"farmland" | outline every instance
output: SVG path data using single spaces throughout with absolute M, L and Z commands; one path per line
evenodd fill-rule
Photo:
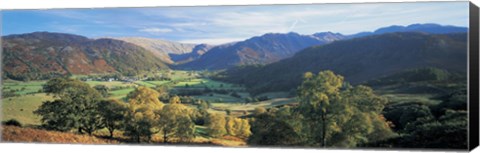
M 198 73 L 186 71 L 168 71 L 162 73 L 166 73 L 173 79 L 169 80 L 139 80 L 131 82 L 117 81 L 83 81 L 92 86 L 103 85 L 110 89 L 108 99 L 117 99 L 126 102 L 126 96 L 138 86 L 145 86 L 150 88 L 165 87 L 172 93 L 183 91 L 200 91 L 202 94 L 186 95 L 196 100 L 201 100 L 211 103 L 211 107 L 208 111 L 224 114 L 227 110 L 232 111 L 232 115 L 241 116 L 244 112 L 251 113 L 255 108 L 259 107 L 270 108 L 289 104 L 296 103 L 296 99 L 291 97 L 288 92 L 271 92 L 259 94 L 255 97 L 267 97 L 267 99 L 254 100 L 252 96 L 240 85 L 213 80 L 206 77 L 201 77 Z M 18 96 L 5 97 L 2 104 L 3 120 L 15 119 L 26 125 L 40 125 L 39 116 L 33 114 L 32 111 L 36 110 L 43 102 L 54 98 L 41 92 L 42 86 L 47 81 L 35 81 L 25 82 L 9 80 L 3 81 L 3 92 L 13 92 Z M 430 105 L 438 104 L 440 101 L 435 99 L 436 94 L 428 93 L 400 93 L 396 87 L 387 86 L 377 87 L 376 92 L 386 98 L 392 103 L 400 103 L 414 101 Z M 165 74 L 156 74 L 160 76 Z M 191 107 L 196 108 L 193 104 Z M 233 93 L 237 94 L 234 97 Z
M 89 80 L 84 82 L 92 86 L 103 85 L 110 89 L 108 99 L 117 99 L 126 102 L 126 98 L 127 94 L 133 91 L 138 86 L 145 86 L 150 88 L 165 87 L 169 89 L 169 93 L 182 90 L 195 91 L 201 91 L 203 94 L 187 96 L 196 100 L 200 100 L 210 102 L 212 106 L 208 111 L 225 114 L 225 110 L 231 110 L 237 115 L 243 115 L 237 112 L 250 112 L 257 107 L 264 107 L 268 108 L 288 104 L 294 102 L 294 98 L 288 98 L 286 92 L 268 93 L 262 94 L 257 97 L 269 97 L 269 100 L 259 100 L 246 103 L 246 99 L 251 98 L 251 95 L 240 85 L 222 82 L 213 80 L 206 77 L 201 77 L 197 73 L 185 71 L 170 71 L 162 73 L 168 73 L 172 79 L 170 80 L 139 80 L 131 82 L 117 81 L 95 81 Z M 4 97 L 2 103 L 3 121 L 11 119 L 15 119 L 25 125 L 40 125 L 40 117 L 32 113 L 45 101 L 55 99 L 42 92 L 42 86 L 47 81 L 33 81 L 25 82 L 10 80 L 3 81 L 3 92 L 13 92 L 17 96 Z M 87 76 L 75 76 L 78 78 Z M 208 88 L 209 92 L 203 92 Z M 238 94 L 235 96 L 231 95 L 234 93 Z M 193 105 L 190 107 L 194 108 L 197 107 Z

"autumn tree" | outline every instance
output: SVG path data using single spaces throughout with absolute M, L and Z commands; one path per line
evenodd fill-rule
M 267 110 L 263 107 L 257 107 L 254 109 L 254 113 L 252 114 L 256 115 L 259 115 L 267 112 Z
M 339 91 L 343 81 L 343 77 L 336 75 L 330 71 L 320 72 L 318 75 L 313 75 L 312 73 L 308 72 L 304 74 L 304 81 L 300 86 L 298 90 L 298 97 L 300 101 L 300 106 L 302 110 L 303 114 L 306 118 L 309 128 L 312 138 L 318 141 L 322 147 L 326 147 L 327 143 L 327 135 L 332 127 L 328 126 L 334 126 L 331 113 L 335 113 L 336 110 L 331 110 L 332 107 L 330 107 L 331 103 L 339 99 Z
M 180 97 L 176 96 L 174 96 L 170 98 L 169 101 L 170 104 L 180 104 L 181 102 Z
M 335 74 L 331 71 L 323 71 L 315 75 L 309 72 L 304 75 L 304 81 L 298 89 L 298 98 L 300 102 L 299 111 L 304 116 L 304 132 L 308 133 L 309 140 L 323 147 L 330 146 L 347 147 L 351 147 L 371 141 L 375 141 L 388 138 L 393 135 L 389 125 L 383 117 L 381 113 L 386 102 L 386 100 L 374 94 L 371 88 L 364 86 L 350 87 L 343 90 L 343 77 Z M 381 135 L 374 135 L 379 133 L 384 133 Z
M 242 138 L 247 138 L 252 134 L 250 129 L 251 127 L 249 123 L 248 119 L 241 119 L 241 125 L 238 131 L 237 132 L 237 136 L 241 137 Z
M 153 134 L 159 131 L 158 127 L 155 126 L 156 121 L 159 119 L 159 115 L 156 112 L 162 109 L 164 105 L 158 98 L 160 94 L 156 91 L 147 87 L 141 86 L 131 92 L 127 95 L 128 103 L 128 108 L 125 114 L 124 127 L 124 135 L 132 137 L 136 142 L 140 142 L 142 138 L 149 142 Z
M 237 129 L 236 128 L 235 117 L 230 116 L 226 118 L 226 121 L 225 128 L 228 135 L 235 136 L 236 134 Z
M 206 122 L 208 129 L 207 131 L 210 136 L 215 137 L 219 137 L 224 136 L 227 132 L 225 128 L 226 121 L 224 115 L 213 113 L 209 113 Z
M 178 96 L 175 96 L 170 99 L 170 104 L 166 105 L 159 113 L 160 117 L 158 121 L 158 125 L 163 136 L 164 143 L 168 143 L 170 138 L 172 137 L 180 139 L 180 141 L 185 142 L 189 142 L 194 136 L 195 125 L 192 120 L 190 116 L 191 110 L 182 104 L 181 104 L 180 100 Z

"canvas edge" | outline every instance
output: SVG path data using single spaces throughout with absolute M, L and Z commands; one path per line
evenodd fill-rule
M 479 144 L 479 99 L 479 9 L 474 3 L 470 2 L 469 7 L 469 32 L 468 37 L 469 53 L 468 51 L 469 57 L 468 65 L 469 73 L 468 75 L 469 79 L 468 90 L 469 94 L 468 99 L 469 103 L 468 104 L 469 121 L 468 125 L 469 125 L 468 147 L 470 151 L 476 148 Z

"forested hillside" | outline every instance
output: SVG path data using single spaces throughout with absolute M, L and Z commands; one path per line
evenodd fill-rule
M 255 66 L 242 66 L 220 73 L 219 79 L 237 83 L 244 84 L 252 91 L 256 93 L 271 91 L 288 91 L 299 85 L 302 74 L 309 71 L 314 72 L 318 72 L 324 70 L 331 70 L 346 77 L 344 78 L 354 84 L 355 84 L 389 75 L 409 69 L 424 67 L 434 67 L 443 69 L 453 73 L 460 73 L 465 76 L 467 55 L 466 48 L 466 41 L 467 37 L 466 33 L 444 34 L 432 34 L 409 32 L 407 33 L 391 33 L 347 40 L 337 41 L 327 45 L 311 47 L 301 51 L 292 57 L 278 62 L 263 66 L 259 65 Z

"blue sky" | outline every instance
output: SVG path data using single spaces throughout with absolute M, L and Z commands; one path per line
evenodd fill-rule
M 39 10 L 2 10 L 2 35 L 18 34 L 39 31 L 45 31 L 77 34 L 92 38 L 105 37 L 147 37 L 189 43 L 201 43 L 218 44 L 242 40 L 267 33 L 279 33 L 296 32 L 302 34 L 310 34 L 328 31 L 350 34 L 366 31 L 372 31 L 378 28 L 393 25 L 407 25 L 417 23 L 436 23 L 444 25 L 450 25 L 468 27 L 468 2 L 423 2 L 419 3 L 379 3 L 357 4 L 327 4 L 305 5 L 224 6 L 206 7 L 168 7 L 146 8 L 115 8 L 93 9 L 61 9 Z

